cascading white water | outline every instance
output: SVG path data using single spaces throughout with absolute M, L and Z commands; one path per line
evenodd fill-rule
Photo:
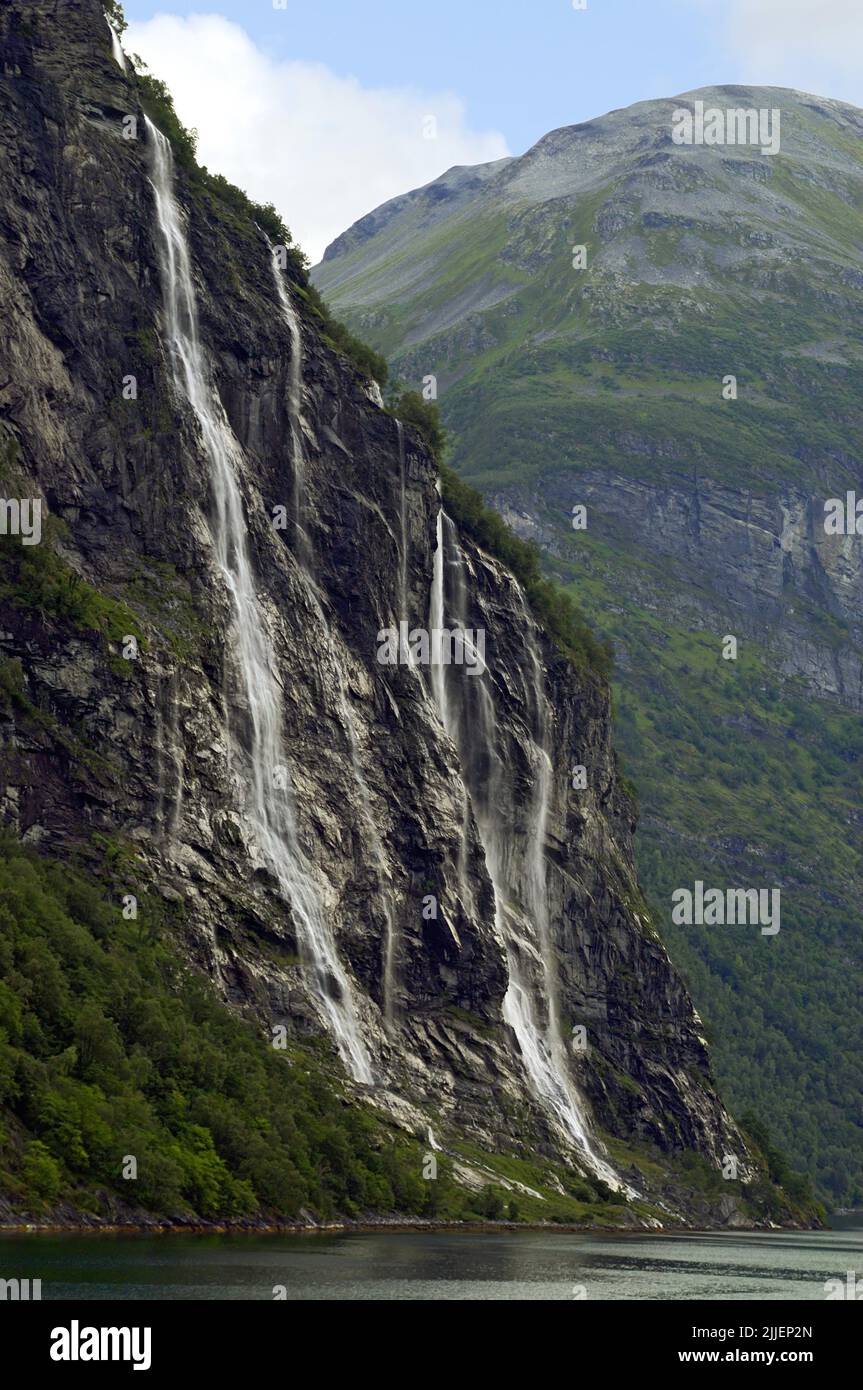
M 391 899 L 391 874 L 372 809 L 371 793 L 360 760 L 356 724 L 343 684 L 339 684 L 340 706 L 344 729 L 347 733 L 354 780 L 360 794 L 359 806 L 367 841 L 370 845 L 376 868 L 383 887 L 382 904 L 384 915 L 384 940 L 382 994 L 384 1022 L 391 1029 L 398 1019 L 397 997 L 398 985 L 398 942 Z
M 548 710 L 542 667 L 531 622 L 522 598 L 528 635 L 527 650 L 530 662 L 534 730 L 532 749 L 535 794 L 531 817 L 531 829 L 526 896 L 537 940 L 547 1021 L 545 1028 L 534 1031 L 539 1052 L 533 1058 L 533 1071 L 550 1104 L 583 1151 L 596 1174 L 615 1189 L 621 1185 L 617 1174 L 595 1151 L 590 1140 L 587 1123 L 567 1073 L 567 1062 L 559 1015 L 558 982 L 548 910 L 547 869 L 545 846 L 552 787 L 552 765 L 547 746 Z M 511 981 L 510 1015 L 529 1009 L 531 1003 L 513 989 Z M 505 999 L 504 1012 L 506 1017 L 508 1005 Z
M 430 608 L 430 624 L 431 632 L 442 631 L 445 626 L 445 598 L 444 591 L 445 569 L 444 516 L 443 507 L 439 505 L 436 524 L 436 540 Z M 433 695 L 445 729 L 452 736 L 453 732 L 447 698 L 446 667 L 441 663 L 431 664 L 430 675 Z
M 278 265 L 276 250 L 265 237 L 271 256 L 271 264 L 278 297 L 291 342 L 291 354 L 288 369 L 288 398 L 293 478 L 293 523 L 295 531 L 297 553 L 304 566 L 310 562 L 310 545 L 305 523 L 305 459 L 302 429 L 302 338 L 299 320 Z
M 145 118 L 153 158 L 153 185 L 161 244 L 165 329 L 175 385 L 187 399 L 197 419 L 201 439 L 209 461 L 214 513 L 210 528 L 215 559 L 233 606 L 233 646 L 248 723 L 245 753 L 251 781 L 247 806 L 259 852 L 291 908 L 303 962 L 323 1017 L 334 1038 L 345 1066 L 358 1081 L 369 1084 L 374 1080 L 348 976 L 338 956 L 326 919 L 319 890 L 298 841 L 294 797 L 282 740 L 281 689 L 275 673 L 275 658 L 256 593 L 239 481 L 243 471 L 243 455 L 209 375 L 199 337 L 197 308 L 187 241 L 173 189 L 173 158 L 168 140 Z
M 291 354 L 288 377 L 288 404 L 291 435 L 295 502 L 294 513 L 299 539 L 299 555 L 323 646 L 322 660 L 326 661 L 329 683 L 336 693 L 341 728 L 346 732 L 354 781 L 359 793 L 359 807 L 367 841 L 370 845 L 377 870 L 383 886 L 384 939 L 382 993 L 384 1019 L 389 1027 L 395 1019 L 397 947 L 393 910 L 389 890 L 391 873 L 372 809 L 371 793 L 361 763 L 356 719 L 346 692 L 342 664 L 336 656 L 332 631 L 324 613 L 311 571 L 312 561 L 311 548 L 303 520 L 305 485 L 304 423 L 302 409 L 302 371 L 303 349 L 300 321 L 281 273 L 275 250 L 265 236 L 270 253 L 277 294 L 291 341 Z
M 406 456 L 403 422 L 396 418 L 399 454 L 400 478 L 400 536 L 399 579 L 400 619 L 408 620 L 407 601 L 408 530 L 407 521 Z
M 127 66 L 126 59 L 117 33 L 110 21 L 106 19 L 111 36 L 113 57 L 120 67 L 125 73 Z
M 170 719 L 169 723 L 171 743 L 175 751 L 175 786 L 173 804 L 169 822 L 169 836 L 174 843 L 178 841 L 183 817 L 185 790 L 185 752 L 180 730 L 180 710 L 178 680 L 175 672 L 171 682 L 170 707 Z
M 466 611 L 466 594 L 463 587 L 463 576 L 460 567 L 447 562 L 447 556 L 452 546 L 448 545 L 449 533 L 455 534 L 455 527 L 440 505 L 436 522 L 436 545 L 430 607 L 430 633 L 441 632 L 446 628 L 446 593 L 449 567 L 453 569 L 456 592 L 452 605 L 453 612 L 457 614 Z M 431 662 L 430 673 L 433 697 L 438 708 L 444 728 L 458 748 L 464 731 L 457 715 L 457 706 L 451 705 L 448 695 L 448 667 L 440 663 Z M 469 887 L 467 874 L 470 822 L 470 802 L 467 788 L 463 786 L 463 798 L 461 808 L 461 828 L 458 863 L 459 895 L 463 908 L 468 911 L 474 897 Z M 479 654 L 470 649 L 470 655 L 480 667 Z M 470 644 L 465 635 L 465 651 L 469 652 Z
M 410 619 L 408 597 L 408 549 L 409 545 L 407 499 L 406 456 L 404 428 L 401 419 L 396 419 L 398 442 L 400 477 L 400 498 L 399 519 L 400 535 L 399 550 L 398 619 L 400 625 L 404 621 L 410 628 Z M 413 655 L 408 642 L 402 642 L 400 636 L 400 648 L 403 660 L 413 667 Z
M 534 632 L 525 610 L 526 624 L 528 628 L 527 652 L 530 660 L 534 732 L 531 748 L 534 765 L 535 800 L 531 820 L 531 833 L 528 866 L 528 902 L 538 941 L 545 985 L 544 993 L 548 1015 L 548 1040 L 552 1055 L 561 1060 L 562 1046 L 559 1017 L 557 972 L 554 964 L 548 908 L 547 875 L 545 848 L 552 784 L 552 765 L 547 746 L 547 709 L 542 668 Z
M 547 747 L 547 708 L 541 666 L 529 616 L 525 610 L 525 625 L 529 632 L 533 729 L 529 731 L 535 793 L 529 819 L 526 854 L 516 841 L 513 788 L 500 754 L 493 687 L 487 673 L 465 677 L 463 668 L 432 667 L 433 692 L 445 727 L 457 746 L 494 892 L 496 925 L 507 949 L 509 981 L 502 1012 L 516 1037 L 533 1093 L 564 1134 L 575 1144 L 589 1168 L 612 1188 L 621 1188 L 620 1178 L 596 1152 L 570 1078 L 559 1023 L 556 978 L 547 905 L 545 843 L 553 774 Z M 448 615 L 451 627 L 469 628 L 468 593 L 463 557 L 453 522 L 439 509 L 429 624 L 444 627 Z M 544 1005 L 545 1020 L 540 1017 L 540 1005 Z

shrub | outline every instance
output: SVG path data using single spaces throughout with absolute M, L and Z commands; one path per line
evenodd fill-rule
M 389 368 L 385 358 L 359 339 L 334 317 L 314 284 L 307 279 L 304 285 L 305 298 L 322 332 L 332 346 L 350 359 L 363 375 L 377 381 L 382 388 L 387 384 Z
M 102 0 L 103 10 L 117 33 L 121 36 L 125 32 L 127 25 L 122 5 L 119 0 Z
M 83 631 L 97 631 L 117 641 L 127 635 L 134 635 L 142 646 L 146 646 L 140 626 L 125 605 L 104 596 L 77 573 L 60 555 L 57 548 L 64 535 L 64 525 L 52 516 L 44 519 L 42 540 L 39 545 L 23 546 L 17 536 L 0 537 L 0 597 L 20 608 L 28 608 Z M 16 677 L 7 675 L 2 685 Z
M 188 171 L 196 170 L 197 131 L 187 129 L 180 120 L 174 107 L 173 99 L 165 83 L 144 70 L 146 65 L 134 54 L 132 60 L 136 70 L 136 83 L 142 106 L 149 117 L 171 144 L 176 162 Z
M 34 1140 L 29 1144 L 23 1161 L 22 1176 L 27 1189 L 37 1200 L 50 1203 L 56 1200 L 61 1188 L 61 1168 L 42 1141 Z
M 419 391 L 403 389 L 399 383 L 388 395 L 387 406 L 389 412 L 403 421 L 414 426 L 427 443 L 439 467 L 442 463 L 447 443 L 447 433 L 441 421 L 439 409 L 436 403 L 426 401 Z

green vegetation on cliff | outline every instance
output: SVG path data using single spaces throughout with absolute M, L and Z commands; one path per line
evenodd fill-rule
M 304 1206 L 322 1218 L 365 1211 L 397 1211 L 420 1215 L 461 1214 L 466 1202 L 449 1177 L 445 1159 L 437 1182 L 423 1182 L 421 1150 L 359 1104 L 345 1105 L 327 1072 L 327 1058 L 310 1048 L 273 1049 L 252 1026 L 223 1007 L 206 981 L 182 967 L 171 943 L 169 915 L 162 903 L 142 897 L 137 921 L 124 921 L 121 901 L 77 869 L 36 858 L 5 838 L 0 845 L 0 1187 L 14 1210 L 42 1212 L 64 1200 L 83 1210 L 106 1211 L 102 1188 L 129 1206 L 178 1217 L 230 1220 L 245 1217 L 296 1217 Z M 128 1157 L 137 1159 L 137 1179 L 123 1180 Z
M 137 620 L 125 605 L 104 595 L 74 570 L 63 558 L 58 548 L 64 536 L 64 524 L 53 517 L 45 517 L 41 542 L 31 546 L 22 545 L 18 536 L 0 536 L 0 600 L 16 607 L 32 610 L 45 620 L 52 619 L 84 632 L 100 632 L 115 642 L 132 635 L 143 646 L 144 638 Z
M 816 707 L 798 682 L 781 682 L 760 651 L 746 643 L 736 664 L 721 661 L 720 635 L 658 625 L 654 614 L 610 614 L 577 582 L 573 589 L 627 654 L 627 676 L 616 681 L 617 738 L 628 767 L 637 770 L 643 814 L 636 846 L 640 879 L 674 960 L 683 973 L 704 1016 L 716 1066 L 733 1113 L 757 1112 L 796 1164 L 816 1177 L 819 1190 L 840 1205 L 863 1205 L 860 1116 L 847 1101 L 863 1090 L 863 1064 L 859 1044 L 859 969 L 847 906 L 863 873 L 863 854 L 852 832 L 859 809 L 863 732 L 858 714 L 840 707 Z M 698 879 L 712 884 L 782 884 L 782 926 L 776 938 L 763 938 L 756 927 L 699 928 L 674 925 L 670 916 L 671 892 Z M 757 878 L 740 865 L 753 846 L 758 852 Z
M 389 1213 L 441 1221 L 499 1220 L 615 1224 L 623 1208 L 602 1185 L 561 1170 L 551 1186 L 543 1165 L 472 1151 L 466 1157 L 489 1177 L 481 1191 L 456 1182 L 451 1157 L 437 1153 L 435 1179 L 424 1177 L 430 1155 L 355 1097 L 348 1103 L 326 1042 L 275 1048 L 258 1029 L 222 1004 L 208 981 L 181 963 L 175 943 L 182 935 L 182 920 L 160 899 L 142 892 L 136 920 L 125 920 L 120 882 L 113 892 L 90 872 L 28 853 L 8 835 L 0 835 L 0 1192 L 9 1216 L 68 1219 L 78 1211 L 121 1222 L 148 1213 L 188 1222 L 291 1221 L 307 1210 L 320 1220 Z M 125 848 L 104 843 L 96 846 L 101 863 L 135 872 Z M 512 1175 L 541 1194 L 513 1197 Z

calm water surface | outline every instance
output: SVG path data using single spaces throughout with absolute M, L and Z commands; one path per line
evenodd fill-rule
M 801 1234 L 727 1234 L 658 1236 L 579 1235 L 534 1233 L 454 1234 L 352 1234 L 325 1236 L 0 1236 L 0 1277 L 42 1279 L 42 1299 L 141 1299 L 272 1300 L 275 1286 L 286 1286 L 288 1300 L 572 1300 L 581 1285 L 590 1300 L 743 1299 L 825 1301 L 825 1281 L 854 1273 L 863 1282 L 863 1228 L 858 1221 L 833 1218 L 838 1230 Z

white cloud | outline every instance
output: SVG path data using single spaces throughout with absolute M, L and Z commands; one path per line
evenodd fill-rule
M 508 153 L 504 137 L 496 132 L 476 132 L 467 127 L 464 103 L 453 93 L 425 93 L 409 88 L 364 89 L 355 78 L 339 76 L 323 65 L 297 61 L 277 61 L 259 49 L 241 27 L 217 15 L 196 15 L 185 19 L 161 14 L 148 22 L 130 23 L 123 39 L 125 51 L 142 56 L 152 73 L 167 83 L 182 123 L 199 131 L 198 160 L 246 190 L 257 201 L 273 201 L 312 262 L 318 260 L 326 245 L 354 221 L 388 199 L 432 180 L 454 164 L 471 164 L 497 159 Z M 424 139 L 424 124 L 429 116 L 435 117 L 437 137 Z
M 723 26 L 725 41 L 743 64 L 745 78 L 753 83 L 794 87 L 821 95 L 860 104 L 863 100 L 863 77 L 860 58 L 863 53 L 863 0 L 729 0 L 724 4 L 701 1 Z

